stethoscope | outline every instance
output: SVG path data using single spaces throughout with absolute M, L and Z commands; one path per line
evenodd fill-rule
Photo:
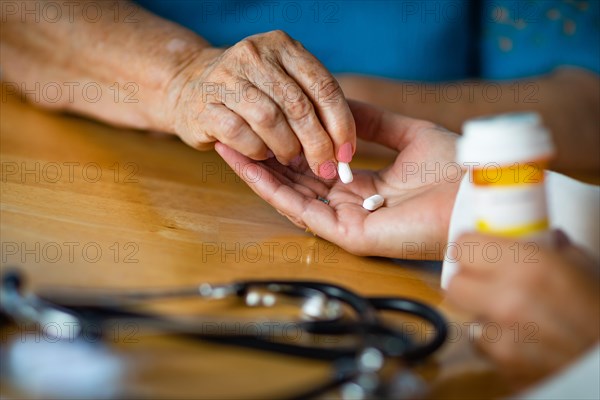
M 23 276 L 17 269 L 3 274 L 0 296 L 1 311 L 17 322 L 63 321 L 79 327 L 71 335 L 86 335 L 86 327 L 96 327 L 119 320 L 133 322 L 152 331 L 227 344 L 247 347 L 295 356 L 330 361 L 334 368 L 330 379 L 292 397 L 296 399 L 317 397 L 337 388 L 352 394 L 346 397 L 369 398 L 400 397 L 398 386 L 386 381 L 380 376 L 385 364 L 395 360 L 405 365 L 423 360 L 433 353 L 444 343 L 447 333 L 446 321 L 440 313 L 428 305 L 411 299 L 398 297 L 364 297 L 341 286 L 317 281 L 251 280 L 215 285 L 206 283 L 173 289 L 161 289 L 108 292 L 68 288 L 49 288 L 25 295 L 22 291 Z M 298 307 L 300 316 L 292 322 L 295 331 L 318 336 L 344 338 L 341 345 L 313 345 L 287 340 L 280 325 L 261 320 L 253 324 L 254 329 L 241 331 L 202 329 L 207 318 L 181 319 L 144 312 L 138 309 L 149 301 L 184 297 L 195 297 L 208 300 L 235 298 L 248 307 L 271 307 L 282 304 L 291 304 Z M 381 311 L 409 314 L 429 324 L 433 329 L 433 336 L 423 343 L 414 341 L 402 330 L 385 323 L 379 315 Z

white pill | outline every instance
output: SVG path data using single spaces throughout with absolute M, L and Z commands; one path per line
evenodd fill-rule
M 338 174 L 340 178 L 341 181 L 345 184 L 349 183 L 353 181 L 353 175 L 350 167 L 348 163 L 340 162 L 338 164 Z
M 373 211 L 377 209 L 382 206 L 384 202 L 384 198 L 380 195 L 376 194 L 372 196 L 365 199 L 362 206 L 366 209 L 370 211 Z

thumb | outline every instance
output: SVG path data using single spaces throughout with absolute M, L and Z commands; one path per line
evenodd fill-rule
M 434 124 L 426 121 L 411 118 L 385 110 L 367 103 L 360 102 L 355 100 L 347 100 L 355 120 L 357 137 L 369 141 L 381 144 L 394 150 L 400 151 L 404 149 L 412 140 L 416 131 L 428 127 L 434 127 Z

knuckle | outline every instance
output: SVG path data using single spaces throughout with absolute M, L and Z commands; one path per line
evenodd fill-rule
M 213 142 L 215 141 L 214 137 L 210 133 L 203 124 L 183 122 L 184 121 L 177 123 L 176 131 L 177 135 L 187 144 L 191 147 L 200 150 L 204 150 L 211 147 Z
M 305 141 L 305 147 L 307 152 L 315 157 L 320 160 L 324 160 L 330 158 L 330 154 L 334 151 L 331 143 L 329 139 L 319 134 L 318 137 Z
M 300 96 L 299 98 L 291 101 L 286 100 L 285 106 L 289 119 L 295 121 L 299 121 L 307 118 L 314 112 L 314 108 L 311 102 L 304 96 Z
M 292 39 L 285 31 L 277 29 L 279 30 L 274 30 L 267 33 L 270 36 L 275 39 L 279 41 L 290 42 L 292 42 Z
M 255 62 L 260 60 L 260 50 L 256 43 L 250 38 L 246 38 L 236 43 L 232 48 L 232 54 L 235 54 L 242 59 L 243 62 Z
M 335 78 L 330 76 L 324 78 L 320 81 L 318 86 L 317 101 L 320 103 L 325 104 L 336 103 L 344 97 L 341 87 Z
M 239 138 L 243 130 L 243 125 L 239 118 L 230 117 L 226 117 L 221 120 L 220 124 L 221 130 L 220 135 L 224 141 L 234 141 Z
M 275 125 L 278 119 L 278 109 L 273 105 L 262 105 L 262 106 L 254 108 L 252 115 L 254 122 L 260 126 L 271 127 Z
M 183 141 L 191 147 L 199 150 L 203 150 L 211 146 L 211 143 L 215 140 L 213 137 L 203 124 L 199 122 L 199 118 L 182 118 L 175 121 L 175 132 Z

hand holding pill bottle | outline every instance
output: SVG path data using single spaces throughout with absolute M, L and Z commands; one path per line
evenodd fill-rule
M 498 116 L 473 119 L 466 122 L 463 127 L 463 137 L 459 139 L 457 146 L 457 159 L 469 172 L 469 177 L 473 185 L 473 205 L 475 217 L 475 231 L 508 237 L 521 238 L 525 237 L 542 240 L 549 226 L 544 181 L 544 170 L 555 152 L 549 133 L 542 125 L 539 115 L 535 113 L 512 113 Z

